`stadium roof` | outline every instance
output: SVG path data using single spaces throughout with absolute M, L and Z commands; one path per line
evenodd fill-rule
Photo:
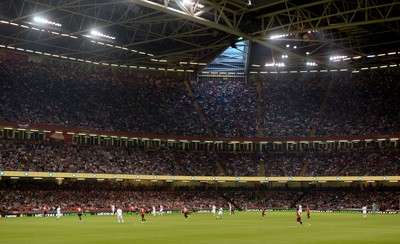
M 95 63 L 115 64 L 170 69 L 183 67 L 195 70 L 201 69 L 216 58 L 228 47 L 233 47 L 242 38 L 250 41 L 248 62 L 249 71 L 266 69 L 265 64 L 277 64 L 282 63 L 291 68 L 303 68 L 306 62 L 323 67 L 328 67 L 340 65 L 351 67 L 390 65 L 399 64 L 400 38 L 400 1 L 334 0 L 305 1 L 299 0 L 175 0 L 59 0 L 2 0 L 0 4 L 0 44 L 4 48 L 41 53 L 47 53 L 56 58 L 88 60 Z

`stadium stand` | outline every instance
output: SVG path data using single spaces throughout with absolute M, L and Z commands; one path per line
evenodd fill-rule
M 351 78 L 345 76 L 332 80 L 304 78 L 267 80 L 262 83 L 262 99 L 257 99 L 256 86 L 250 82 L 228 81 L 223 80 L 191 82 L 191 86 L 186 87 L 183 81 L 175 78 L 146 76 L 140 77 L 119 73 L 70 69 L 63 66 L 15 60 L 5 60 L 0 66 L 3 70 L 1 80 L 1 121 L 22 122 L 34 124 L 57 125 L 97 130 L 154 134 L 202 136 L 208 136 L 207 128 L 210 124 L 215 137 L 257 137 L 259 128 L 264 130 L 267 137 L 309 137 L 315 129 L 315 136 L 341 136 L 371 134 L 399 134 L 399 80 L 398 76 L 378 77 L 367 77 L 359 76 Z M 207 120 L 203 121 L 192 100 L 191 93 L 195 98 Z M 260 102 L 263 112 L 262 121 L 257 122 L 257 108 Z
M 8 60 L 1 63 L 5 75 L 1 76 L 1 111 L 1 120 L 25 122 L 34 124 L 57 125 L 97 130 L 144 133 L 150 134 L 207 135 L 205 125 L 201 123 L 182 81 L 165 77 L 160 78 L 152 77 L 137 77 L 121 74 L 83 70 L 70 70 L 66 67 L 54 66 L 32 62 Z
M 260 155 L 252 153 L 239 153 L 180 151 L 176 151 L 165 148 L 154 150 L 139 148 L 108 146 L 97 146 L 72 143 L 54 140 L 46 141 L 4 140 L 0 141 L 0 170 L 51 172 L 94 173 L 149 175 L 207 175 L 214 176 L 223 175 L 216 165 L 217 160 L 222 167 L 227 176 L 260 176 Z M 365 175 L 400 175 L 399 156 L 399 148 L 393 148 L 377 149 L 356 149 L 349 151 L 316 151 L 307 155 L 302 152 L 276 152 L 263 155 L 263 160 L 266 170 L 266 176 L 299 176 L 304 164 L 307 164 L 306 176 L 335 176 L 339 174 L 356 176 Z
M 84 209 L 90 211 L 110 211 L 110 207 L 113 203 L 127 211 L 129 206 L 143 207 L 150 210 L 152 205 L 157 206 L 163 205 L 166 210 L 172 210 L 182 209 L 182 206 L 186 206 L 193 210 L 210 209 L 212 204 L 223 205 L 227 205 L 227 201 L 216 191 L 207 189 L 182 187 L 173 190 L 159 186 L 133 186 L 125 187 L 121 184 L 106 182 L 88 181 L 67 181 L 60 185 L 53 181 L 23 181 L 25 180 L 11 181 L 4 180 L 0 182 L 1 186 L 0 195 L 3 199 L 0 208 L 0 212 L 7 212 L 18 211 L 19 213 L 30 212 L 41 212 L 44 205 L 50 206 L 54 212 L 56 206 L 61 204 L 64 211 L 73 210 L 77 206 L 84 206 Z
M 204 80 L 206 81 L 192 82 L 191 85 L 196 98 L 203 112 L 211 123 L 215 137 L 256 137 L 257 133 L 256 116 L 256 93 L 255 86 L 249 83 L 242 81 L 216 80 Z
M 325 136 L 335 136 L 399 134 L 398 77 L 336 77 L 332 80 L 301 77 L 294 79 L 274 79 L 262 81 L 260 91 L 252 82 L 217 80 L 190 81 L 190 85 L 179 79 L 167 77 L 136 76 L 108 71 L 74 70 L 58 65 L 12 60 L 1 61 L 0 121 L 47 126 L 64 126 L 82 130 L 176 136 L 209 136 L 210 129 L 214 138 L 242 138 L 250 140 L 257 137 L 262 129 L 266 138 Z M 333 148 L 307 148 L 291 150 L 280 147 L 261 150 L 220 149 L 216 146 L 195 150 L 177 150 L 164 145 L 158 148 L 147 147 L 142 145 L 130 146 L 115 145 L 111 146 L 97 145 L 60 140 L 19 140 L 8 136 L 0 140 L 0 171 L 94 173 L 143 175 L 230 176 L 260 176 L 264 177 L 285 176 L 370 176 L 400 175 L 399 147 L 387 144 L 343 149 Z M 192 209 L 209 209 L 213 203 L 226 206 L 229 201 L 239 209 L 266 207 L 280 209 L 291 209 L 298 202 L 311 202 L 314 209 L 339 209 L 352 208 L 362 203 L 351 200 L 363 198 L 373 199 L 383 208 L 398 209 L 398 194 L 391 189 L 354 191 L 349 187 L 342 193 L 328 188 L 324 191 L 309 191 L 305 188 L 281 188 L 275 186 L 267 190 L 253 186 L 245 188 L 212 186 L 171 188 L 151 185 L 129 188 L 108 181 L 104 183 L 64 181 L 60 186 L 50 181 L 15 181 L 1 180 L 1 211 L 38 211 L 42 204 L 56 205 L 63 201 L 64 208 L 71 209 L 78 204 L 84 204 L 88 210 L 105 209 L 113 202 L 126 208 L 135 201 L 138 205 L 164 205 L 168 208 L 177 209 L 184 204 Z M 257 111 L 261 107 L 261 117 Z
M 392 210 L 399 209 L 398 202 L 400 194 L 397 188 L 368 188 L 362 189 L 349 187 L 345 189 L 316 189 L 306 190 L 297 188 L 289 189 L 276 188 L 269 190 L 262 188 L 233 188 L 183 187 L 171 188 L 159 186 L 131 185 L 125 186 L 120 183 L 106 181 L 102 182 L 93 181 L 65 181 L 61 185 L 51 180 L 43 181 L 21 180 L 1 180 L 0 185 L 0 195 L 2 199 L 0 207 L 0 212 L 11 212 L 24 213 L 31 212 L 42 213 L 43 205 L 48 205 L 52 211 L 61 203 L 63 211 L 74 211 L 76 206 L 82 206 L 87 211 L 109 211 L 112 204 L 122 208 L 127 212 L 129 206 L 143 207 L 150 210 L 152 206 L 164 206 L 166 210 L 181 210 L 183 205 L 195 211 L 210 210 L 213 204 L 227 208 L 229 203 L 233 204 L 239 209 L 259 209 L 263 207 L 270 209 L 278 209 L 289 210 L 301 202 L 305 207 L 308 203 L 313 210 L 345 210 L 356 209 L 367 202 L 370 206 L 374 201 L 378 206 L 380 210 Z

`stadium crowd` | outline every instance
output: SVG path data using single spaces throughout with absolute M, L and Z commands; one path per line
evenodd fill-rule
M 398 103 L 399 97 L 399 76 L 382 76 L 376 75 L 367 77 L 362 76 L 346 77 L 304 78 L 288 79 L 282 78 L 263 81 L 262 101 L 264 112 L 263 128 L 267 137 L 301 137 L 313 135 L 318 136 L 342 136 L 368 134 L 398 134 L 400 126 L 400 108 Z
M 205 80 L 185 82 L 180 79 L 147 75 L 133 75 L 114 70 L 94 70 L 41 63 L 12 60 L 1 60 L 0 65 L 0 121 L 32 124 L 65 126 L 93 130 L 188 136 L 243 137 L 257 137 L 261 129 L 266 137 L 297 137 L 384 134 L 399 134 L 400 122 L 399 84 L 400 80 L 398 76 L 331 76 L 317 79 L 313 77 L 279 78 L 255 82 L 220 80 Z M 380 148 L 293 152 L 283 150 L 252 153 L 212 151 L 178 151 L 168 148 L 157 149 L 79 144 L 63 141 L 24 141 L 0 139 L 0 171 L 23 171 L 159 175 L 244 176 L 335 176 L 400 175 L 400 157 L 399 148 Z M 0 211 L 39 211 L 44 204 L 54 207 L 62 203 L 62 209 L 72 209 L 79 204 L 90 210 L 107 209 L 113 204 L 126 208 L 133 204 L 146 207 L 163 204 L 166 209 L 171 208 L 209 209 L 212 204 L 226 207 L 229 201 L 241 209 L 263 207 L 289 209 L 299 203 L 310 204 L 313 209 L 335 209 L 358 208 L 367 200 L 369 204 L 373 201 L 383 208 L 398 208 L 399 193 L 391 191 L 337 191 L 333 190 L 319 191 L 276 189 L 269 191 L 256 189 L 224 188 L 213 190 L 205 188 L 168 188 L 147 186 L 128 188 L 114 182 L 64 182 L 60 185 L 50 181 L 14 181 L 0 180 Z
M 265 137 L 301 137 L 310 136 L 311 130 L 313 127 L 313 122 L 318 115 L 327 87 L 326 81 L 322 80 L 321 81 L 312 79 L 298 80 L 275 79 L 271 80 L 262 81 L 262 99 L 261 103 L 263 108 L 263 116 L 262 120 Z
M 21 141 L 17 142 L 9 141 L 1 141 L 1 169 L 5 170 L 57 172 L 96 173 L 138 174 L 173 175 L 178 175 L 182 173 L 176 168 L 171 158 L 162 151 L 145 151 L 141 149 L 136 149 L 121 147 L 110 147 L 92 146 L 81 144 L 75 144 L 62 141 L 38 142 L 28 142 Z
M 148 76 L 139 77 L 110 71 L 100 71 L 77 69 L 72 69 L 68 67 L 47 65 L 40 63 L 9 60 L 0 62 L 1 81 L 0 86 L 0 121 L 6 121 L 48 125 L 55 125 L 96 130 L 143 133 L 150 134 L 189 135 L 207 135 L 205 125 L 201 122 L 182 80 L 165 77 L 160 78 Z
M 215 161 L 218 156 L 214 153 L 207 153 L 203 152 L 193 153 L 185 151 L 175 151 L 177 152 L 172 152 L 172 156 L 181 167 L 188 175 L 219 176 L 224 174 L 218 169 Z
M 322 176 L 348 175 L 352 176 L 375 175 L 400 175 L 400 159 L 399 148 L 356 149 L 348 151 L 316 151 L 312 153 L 300 152 L 275 152 L 262 155 L 258 153 L 239 153 L 191 151 L 175 151 L 169 148 L 153 149 L 126 147 L 89 145 L 55 140 L 46 141 L 12 140 L 0 139 L 0 170 L 51 172 L 94 173 L 160 175 L 192 175 L 217 176 L 221 175 L 234 176 Z M 264 164 L 265 173 L 261 172 L 261 164 Z
M 191 85 L 192 89 L 197 101 L 203 112 L 210 122 L 213 128 L 214 136 L 219 137 L 256 137 L 257 135 L 258 128 L 256 123 L 257 119 L 256 111 L 257 107 L 257 94 L 254 85 L 241 81 L 217 80 L 204 80 L 197 82 L 192 82 Z
M 221 165 L 225 172 L 229 176 L 260 176 L 260 163 L 258 159 L 258 155 L 253 153 L 250 154 L 246 153 L 220 153 L 215 155 L 218 156 L 217 160 Z
M 333 81 L 330 90 L 324 110 L 323 116 L 319 116 L 315 123 L 317 131 L 316 135 L 321 136 L 337 135 L 338 136 L 368 134 L 394 134 L 399 133 L 400 119 L 400 105 L 397 101 L 400 99 L 399 88 L 399 79 L 392 76 L 377 76 L 359 77 L 351 79 L 337 79 Z
M 267 154 L 264 158 L 264 163 L 266 171 L 266 176 L 299 176 L 303 167 L 304 161 L 304 153 L 294 153 L 296 154 L 289 153 L 279 152 L 277 153 L 271 153 Z
M 217 191 L 200 188 L 179 187 L 174 190 L 160 186 L 124 186 L 115 182 L 106 181 L 102 182 L 94 181 L 65 181 L 59 185 L 54 181 L 27 181 L 21 180 L 13 181 L 1 180 L 0 196 L 2 200 L 0 204 L 0 212 L 10 212 L 14 211 L 23 212 L 27 212 L 42 211 L 44 205 L 50 206 L 53 212 L 59 204 L 64 211 L 73 210 L 78 206 L 82 206 L 86 210 L 97 210 L 110 211 L 112 205 L 122 208 L 126 211 L 132 206 L 142 207 L 150 210 L 152 206 L 158 206 L 163 205 L 165 209 L 182 209 L 184 205 L 192 210 L 210 209 L 212 203 L 220 206 L 227 205 L 227 202 Z
M 374 134 L 399 134 L 400 123 L 399 92 L 399 77 L 394 75 L 384 76 L 375 75 L 370 77 L 341 75 L 316 78 L 305 75 L 292 78 L 284 76 L 274 79 L 252 82 L 221 80 L 211 80 L 190 81 L 188 86 L 180 79 L 147 75 L 133 75 L 114 70 L 94 70 L 41 63 L 12 60 L 2 60 L 0 64 L 0 121 L 17 122 L 32 124 L 55 125 L 96 130 L 156 134 L 200 136 L 207 136 L 209 127 L 215 137 L 257 137 L 261 129 L 266 137 L 290 137 L 331 136 Z
M 366 204 L 370 206 L 374 203 L 378 205 L 380 210 L 399 210 L 399 203 L 400 193 L 394 189 L 366 189 L 362 190 L 350 188 L 346 189 L 326 189 L 306 191 L 302 189 L 278 189 L 271 190 L 261 187 L 239 188 L 219 188 L 203 186 L 191 187 L 183 186 L 172 188 L 164 187 L 160 185 L 125 185 L 121 182 L 109 181 L 100 182 L 92 180 L 80 181 L 64 181 L 60 184 L 50 180 L 43 181 L 35 180 L 1 180 L 0 185 L 0 196 L 2 200 L 0 204 L 0 213 L 23 212 L 42 212 L 44 205 L 49 206 L 53 212 L 58 205 L 65 211 L 73 211 L 77 206 L 81 206 L 87 211 L 111 211 L 111 204 L 128 211 L 130 206 L 142 207 L 150 211 L 153 206 L 163 205 L 165 210 L 182 210 L 184 206 L 192 210 L 211 210 L 212 204 L 227 209 L 230 202 L 238 209 L 244 210 L 264 207 L 270 209 L 293 209 L 299 204 L 304 206 L 309 205 L 312 210 L 336 210 L 359 209 Z
M 356 150 L 344 151 L 326 152 L 314 153 L 313 155 L 309 155 L 306 162 L 307 164 L 307 170 L 305 175 L 309 176 L 332 175 L 362 176 L 381 175 L 400 175 L 400 169 L 399 164 L 400 160 L 398 148 L 381 148 L 383 149 L 367 150 Z

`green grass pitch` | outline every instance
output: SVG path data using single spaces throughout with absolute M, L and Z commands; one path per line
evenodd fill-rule
M 353 213 L 313 213 L 310 221 L 303 217 L 304 227 L 295 221 L 295 212 L 269 212 L 263 219 L 260 212 L 239 212 L 232 216 L 224 212 L 223 220 L 216 220 L 211 213 L 195 213 L 186 221 L 182 214 L 169 214 L 154 217 L 149 214 L 146 215 L 147 223 L 141 224 L 139 215 L 130 216 L 124 215 L 125 224 L 117 224 L 117 216 L 83 216 L 83 221 L 79 222 L 77 217 L 72 216 L 64 217 L 57 221 L 55 217 L 43 218 L 34 217 L 16 218 L 0 218 L 0 243 L 114 243 L 214 243 L 244 244 L 261 243 L 393 243 L 400 243 L 400 215 L 374 215 L 368 214 L 367 219 L 363 219 L 361 214 Z

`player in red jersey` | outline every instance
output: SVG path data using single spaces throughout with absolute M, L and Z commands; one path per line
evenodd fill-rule
M 265 215 L 265 207 L 262 207 L 262 217 L 266 216 Z
M 230 215 L 234 215 L 235 214 L 234 209 L 235 209 L 233 205 L 234 204 L 228 203 L 229 205 Z
M 43 210 L 43 217 L 46 217 L 49 209 L 47 205 L 44 205 Z
M 185 207 L 184 206 L 183 212 L 185 219 L 188 220 L 189 214 L 189 210 Z
M 301 224 L 302 227 L 303 225 L 303 224 L 301 220 L 302 217 L 300 212 L 297 210 L 296 209 L 297 220 L 295 220 Z
M 140 208 L 140 212 L 142 220 L 141 218 L 141 222 L 143 223 L 146 223 L 147 221 L 144 216 L 145 216 L 145 209 L 144 208 Z
M 310 219 L 310 209 L 308 205 L 307 206 L 307 218 Z
M 133 206 L 129 206 L 129 210 L 131 217 L 135 211 L 135 207 Z
M 77 207 L 76 210 L 76 211 L 78 215 L 80 223 L 82 221 L 81 217 L 83 213 L 83 211 L 81 207 Z

